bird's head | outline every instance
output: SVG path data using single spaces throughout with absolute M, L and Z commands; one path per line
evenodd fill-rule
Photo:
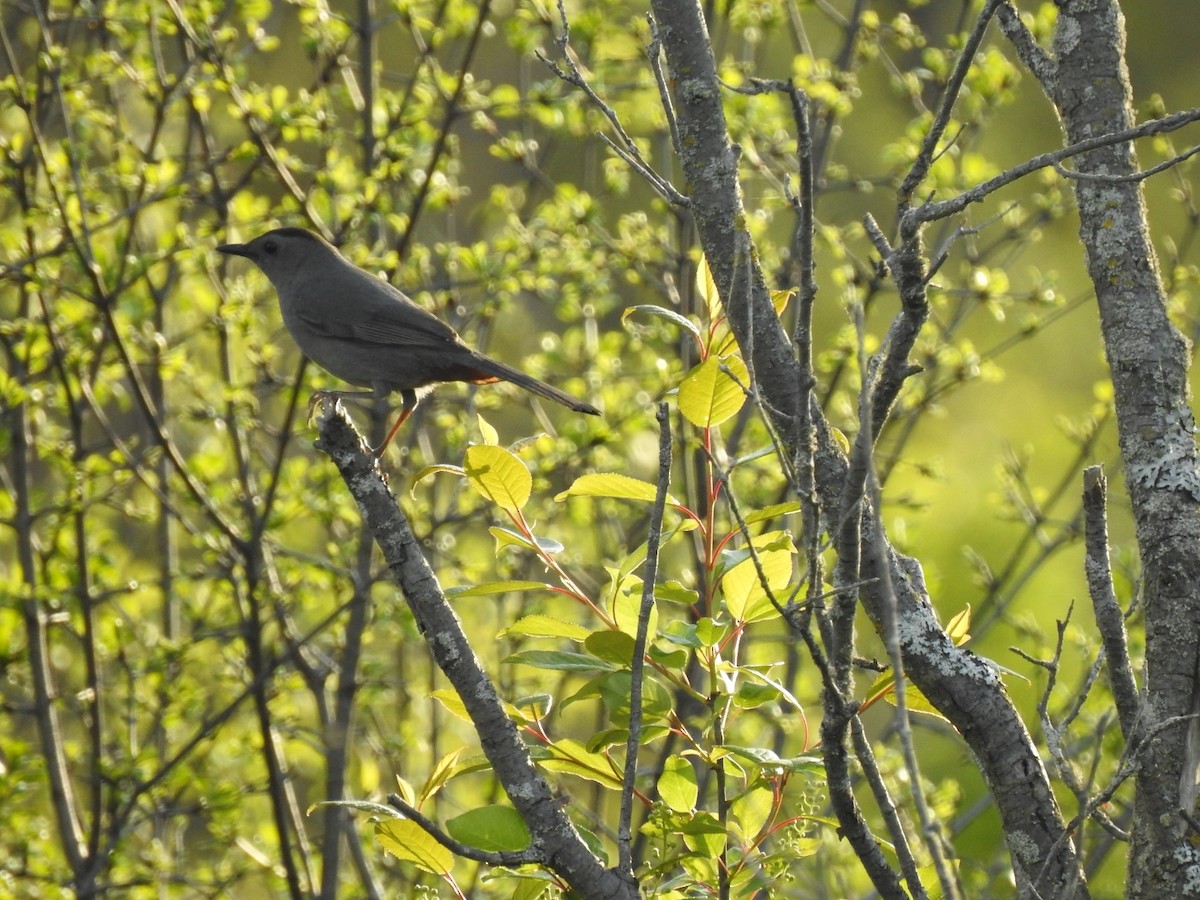
M 216 248 L 219 252 L 246 258 L 255 263 L 278 290 L 284 289 L 296 280 L 307 278 L 306 272 L 311 266 L 344 262 L 337 250 L 316 234 L 300 228 L 286 227 L 267 232 L 246 243 L 221 245 Z

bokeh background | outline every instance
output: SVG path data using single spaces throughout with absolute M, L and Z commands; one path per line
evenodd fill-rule
M 334 382 L 301 360 L 283 329 L 266 279 L 212 249 L 281 224 L 317 229 L 458 327 L 470 343 L 602 406 L 602 422 L 539 406 L 512 389 L 446 387 L 423 405 L 386 465 L 446 587 L 549 577 L 538 559 L 499 548 L 489 528 L 504 516 L 435 464 L 457 464 L 491 424 L 535 474 L 534 528 L 564 545 L 559 558 L 582 590 L 600 599 L 645 538 L 645 508 L 613 500 L 553 499 L 584 472 L 618 472 L 652 480 L 658 452 L 652 401 L 670 397 L 702 351 L 666 319 L 623 311 L 640 304 L 670 308 L 707 326 L 701 260 L 685 213 L 668 205 L 599 138 L 613 128 L 596 104 L 537 57 L 561 62 L 559 10 L 542 2 L 132 2 L 4 4 L 0 73 L 0 284 L 4 495 L 0 805 L 7 809 L 5 884 L 18 896 L 51 895 L 72 879 L 47 772 L 59 764 L 70 779 L 97 879 L 122 896 L 265 896 L 307 890 L 346 897 L 414 890 L 435 880 L 384 855 L 363 818 L 302 811 L 330 797 L 383 799 L 398 775 L 415 784 L 474 736 L 429 693 L 443 686 L 303 414 L 309 391 Z M 1123 604 L 1134 601 L 1138 569 L 1125 508 L 1103 353 L 1067 181 L 1045 169 L 926 233 L 931 256 L 946 248 L 914 378 L 879 448 L 887 526 L 898 547 L 920 559 L 943 622 L 970 606 L 974 649 L 1010 670 L 1005 682 L 1033 730 L 1046 675 L 1009 649 L 1047 658 L 1069 612 L 1055 715 L 1070 707 L 1096 654 L 1082 565 L 1079 504 L 1082 465 L 1102 462 L 1111 480 L 1113 557 Z M 741 92 L 755 79 L 793 79 L 810 94 L 819 157 L 816 346 L 822 395 L 835 425 L 854 434 L 858 344 L 876 350 L 898 303 L 873 266 L 863 215 L 892 231 L 896 195 L 978 3 L 731 2 L 706 5 L 742 161 L 748 220 L 775 289 L 795 287 L 789 248 L 795 219 L 784 189 L 796 187 L 794 122 L 781 94 Z M 994 28 L 985 42 L 926 190 L 942 199 L 1062 143 L 1051 109 Z M 681 185 L 646 47 L 652 36 L 643 4 L 567 1 L 571 58 L 661 175 Z M 918 717 L 924 771 L 976 896 L 1005 895 L 1005 851 L 980 780 L 960 741 L 938 718 Z M 1141 118 L 1200 105 L 1193 62 L 1200 26 L 1169 0 L 1128 3 L 1128 62 Z M 496 633 L 529 611 L 589 623 L 588 610 L 552 593 L 464 596 L 457 607 L 507 698 L 578 691 L 580 677 L 502 662 L 526 644 Z M 1146 181 L 1147 202 L 1176 324 L 1195 341 L 1198 256 L 1190 161 Z M 761 508 L 789 496 L 750 404 L 715 435 L 719 458 L 740 461 L 732 482 L 743 506 Z M 787 896 L 860 896 L 867 882 L 830 831 L 812 827 L 814 855 L 797 859 Z M 743 737 L 800 756 L 815 742 L 819 681 L 796 658 L 784 670 L 812 720 L 748 717 Z M 1075 731 L 1082 768 L 1116 748 L 1102 685 L 1085 704 Z M 677 494 L 698 511 L 706 505 L 697 432 L 678 416 Z M 479 773 L 465 775 L 430 801 L 436 818 L 496 799 L 496 787 Z M 663 576 L 705 594 L 701 553 L 685 533 L 666 546 Z M 1088 847 L 1095 896 L 1120 896 L 1122 849 L 1099 836 Z M 601 835 L 616 806 L 600 787 L 563 777 L 581 819 Z M 553 730 L 584 739 L 606 723 L 594 702 L 554 711 Z M 746 660 L 777 662 L 791 653 L 779 626 L 765 622 L 747 636 Z M 888 705 L 865 714 L 889 772 L 899 779 Z M 34 648 L 41 641 L 60 737 L 48 741 Z M 1139 141 L 1143 168 L 1187 149 L 1184 137 Z M 794 780 L 794 809 L 821 815 L 821 783 Z M 1053 4 L 1019 3 L 1037 33 L 1048 40 Z M 507 895 L 466 866 L 457 877 L 479 895 Z M 355 411 L 365 431 L 382 429 L 387 410 Z M 863 620 L 861 655 L 885 657 Z M 867 326 L 857 333 L 848 311 L 859 306 Z M 304 859 L 291 879 L 279 859 Z

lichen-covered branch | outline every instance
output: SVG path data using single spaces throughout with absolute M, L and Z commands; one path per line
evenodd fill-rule
M 1195 780 L 1186 770 L 1186 722 L 1195 709 L 1200 638 L 1200 488 L 1188 385 L 1189 347 L 1168 318 L 1166 296 L 1148 226 L 1140 181 L 1124 178 L 1138 171 L 1132 143 L 1098 147 L 1074 158 L 1078 173 L 1103 177 L 1073 179 L 1088 270 L 1096 295 L 1113 388 L 1120 448 L 1144 572 L 1147 701 L 1144 727 L 1156 733 L 1140 750 L 1127 895 L 1134 898 L 1185 896 L 1200 884 L 1200 852 L 1190 838 L 1181 787 Z M 1116 0 L 1060 3 L 1052 47 L 1053 63 L 1034 70 L 1058 112 L 1069 145 L 1134 127 L 1132 91 L 1124 56 L 1125 20 Z M 1169 720 L 1179 722 L 1174 727 L 1156 728 Z
M 435 660 L 464 704 L 478 735 L 483 752 L 529 830 L 542 862 L 571 886 L 581 897 L 611 900 L 636 897 L 636 890 L 611 869 L 604 868 L 584 843 L 542 775 L 534 768 L 529 753 L 468 641 L 458 618 L 446 599 L 402 511 L 375 468 L 375 458 L 361 448 L 361 440 L 342 408 L 336 406 L 321 417 L 319 447 L 334 461 L 403 594 Z
M 657 0 L 651 3 L 674 84 L 682 163 L 692 200 L 691 208 L 702 246 L 762 404 L 793 460 L 801 451 L 800 404 L 808 401 L 815 444 L 816 491 L 831 529 L 844 499 L 849 468 L 818 406 L 806 395 L 803 370 L 771 305 L 766 284 L 746 227 L 738 177 L 738 155 L 727 134 L 719 82 L 702 11 L 696 0 Z M 1019 888 L 1026 896 L 1088 896 L 1075 854 L 1036 748 L 1005 693 L 995 668 L 953 644 L 937 621 L 914 560 L 902 557 L 886 544 L 863 553 L 861 601 L 878 624 L 883 618 L 882 574 L 872 560 L 882 560 L 895 592 L 895 615 L 908 675 L 957 728 L 978 757 L 1006 829 Z M 883 370 L 901 381 L 913 373 L 905 361 L 911 328 L 921 322 L 925 271 L 919 243 L 919 222 L 913 222 L 888 262 L 903 297 L 900 332 L 893 336 Z M 889 382 L 872 399 L 871 430 L 881 429 L 900 384 Z M 894 873 L 871 872 L 878 889 L 886 893 L 895 882 Z M 874 532 L 864 528 L 859 540 L 868 542 Z

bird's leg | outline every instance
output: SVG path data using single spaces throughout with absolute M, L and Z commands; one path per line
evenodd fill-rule
M 311 395 L 308 407 L 308 419 L 311 421 L 315 409 L 318 403 L 347 399 L 355 399 L 377 396 L 371 391 L 343 391 L 317 390 Z
M 400 391 L 402 403 L 400 411 L 396 421 L 382 443 L 371 451 L 377 459 L 381 457 L 397 432 L 417 406 L 418 400 L 416 393 L 410 389 L 405 389 Z

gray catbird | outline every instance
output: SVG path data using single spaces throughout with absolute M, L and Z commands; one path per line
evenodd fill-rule
M 398 390 L 403 401 L 399 418 L 375 453 L 380 457 L 421 396 L 438 383 L 457 381 L 480 384 L 505 380 L 580 412 L 599 416 L 598 409 L 554 387 L 467 347 L 454 330 L 388 283 L 353 265 L 325 240 L 305 230 L 291 227 L 272 230 L 245 244 L 219 245 L 218 251 L 247 258 L 257 264 L 277 290 L 284 324 L 305 355 L 339 379 L 372 390 L 359 392 L 321 391 L 313 395 L 312 404 L 326 398 L 385 396 Z

